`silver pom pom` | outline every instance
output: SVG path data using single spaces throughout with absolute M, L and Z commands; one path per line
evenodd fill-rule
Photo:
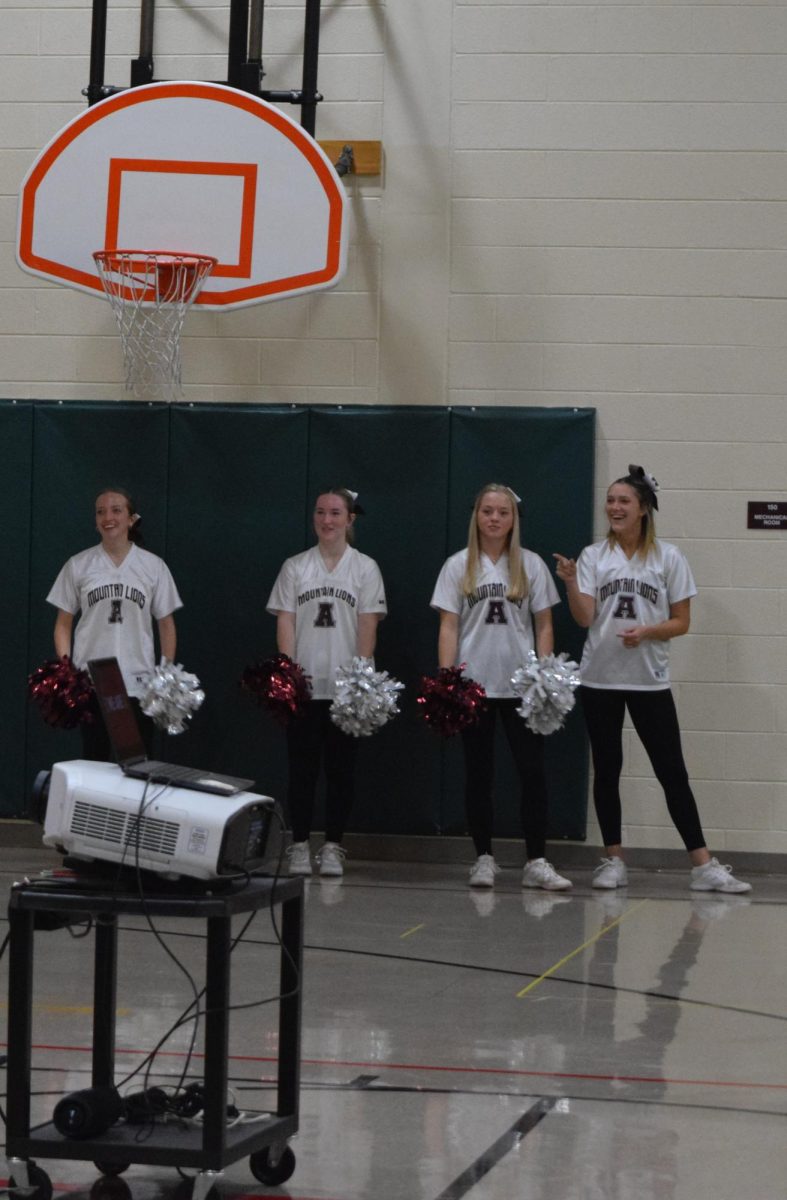
M 527 655 L 527 665 L 518 668 L 511 679 L 512 688 L 521 698 L 521 703 L 517 711 L 525 720 L 532 732 L 544 735 L 550 734 L 561 728 L 567 715 L 575 705 L 574 692 L 580 683 L 579 666 L 563 653 L 557 656 L 550 654 L 539 658 L 532 649 Z
M 335 696 L 330 708 L 331 719 L 346 734 L 356 737 L 369 736 L 385 724 L 400 711 L 397 704 L 397 694 L 405 686 L 384 672 L 375 671 L 372 659 L 355 656 L 349 664 L 338 667 L 336 673 Z
M 182 666 L 174 664 L 162 657 L 161 663 L 149 675 L 145 682 L 144 691 L 140 698 L 141 710 L 170 735 L 181 734 L 186 728 L 186 722 L 203 702 L 205 695 L 196 676 L 183 670 Z

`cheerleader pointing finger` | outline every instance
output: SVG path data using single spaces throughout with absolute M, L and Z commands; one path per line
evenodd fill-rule
M 630 466 L 628 474 L 614 481 L 607 490 L 606 511 L 609 527 L 606 539 L 583 550 L 577 562 L 555 553 L 557 577 L 565 583 L 570 610 L 577 623 L 588 630 L 581 665 L 581 700 L 591 747 L 594 771 L 593 795 L 606 853 L 592 880 L 594 888 L 613 889 L 627 884 L 627 871 L 622 855 L 622 818 L 619 782 L 622 769 L 622 727 L 627 709 L 665 794 L 669 813 L 692 862 L 690 889 L 737 893 L 750 891 L 750 885 L 737 879 L 708 852 L 682 752 L 677 714 L 669 682 L 669 641 L 689 632 L 691 599 L 697 592 L 688 562 L 676 546 L 656 538 L 654 512 L 658 508 L 656 480 L 639 466 Z

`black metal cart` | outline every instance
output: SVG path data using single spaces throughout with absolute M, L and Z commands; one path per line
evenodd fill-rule
M 264 1184 L 283 1183 L 295 1170 L 295 1157 L 287 1141 L 298 1130 L 299 1100 L 303 900 L 303 880 L 296 878 L 277 880 L 254 878 L 247 882 L 218 886 L 213 891 L 153 889 L 141 896 L 129 889 L 117 893 L 88 881 L 15 884 L 11 891 L 9 907 L 9 976 L 6 1146 L 12 1187 L 36 1186 L 36 1200 L 49 1200 L 53 1189 L 47 1174 L 33 1161 L 34 1157 L 92 1161 L 104 1175 L 119 1175 L 132 1163 L 197 1170 L 192 1189 L 193 1200 L 203 1200 L 226 1165 L 249 1155 L 251 1173 Z M 138 1126 L 118 1123 L 99 1136 L 76 1140 L 62 1135 L 51 1122 L 30 1128 L 33 980 L 36 929 L 76 920 L 91 915 L 95 928 L 92 1087 L 114 1086 L 118 916 L 126 915 L 204 919 L 207 926 L 204 1010 L 204 1104 L 202 1128 L 182 1127 L 168 1123 L 152 1127 L 141 1140 Z M 277 1112 L 253 1124 L 228 1127 L 227 1102 L 232 916 L 281 905 L 281 933 Z

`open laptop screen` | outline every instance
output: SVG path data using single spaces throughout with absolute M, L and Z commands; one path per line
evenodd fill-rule
M 146 759 L 146 752 L 134 711 L 131 706 L 117 658 L 110 657 L 88 661 L 88 669 L 94 686 L 110 741 L 117 760 L 121 764 Z

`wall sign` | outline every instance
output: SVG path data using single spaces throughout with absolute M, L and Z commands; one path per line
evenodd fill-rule
M 761 501 L 749 501 L 748 505 L 747 528 L 752 529 L 787 530 L 787 502 Z

